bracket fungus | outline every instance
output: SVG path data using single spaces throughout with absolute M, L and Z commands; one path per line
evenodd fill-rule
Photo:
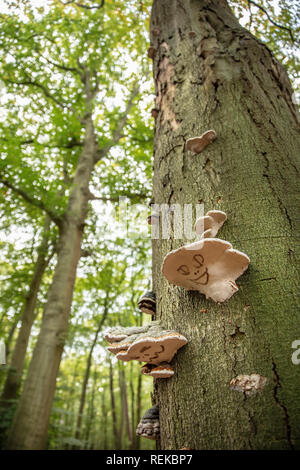
M 155 55 L 156 51 L 156 49 L 155 48 L 151 46 L 151 47 L 148 48 L 147 54 L 150 59 L 153 59 Z
M 156 313 L 156 296 L 154 292 L 150 291 L 148 291 L 139 299 L 138 304 L 139 309 L 144 313 L 152 315 Z
M 209 298 L 217 302 L 224 302 L 230 298 L 239 289 L 235 281 L 247 268 L 250 261 L 247 255 L 237 250 L 233 249 L 231 244 L 226 241 L 214 238 L 205 238 L 202 240 L 182 247 L 167 254 L 163 262 L 162 269 L 162 273 L 171 284 L 184 287 L 187 290 L 197 290 Z
M 219 230 L 223 225 L 227 218 L 226 214 L 224 212 L 216 210 L 206 212 L 208 213 L 204 216 L 199 218 L 196 222 L 194 227 L 197 234 L 202 238 L 215 238 Z
M 141 362 L 145 362 L 158 365 L 163 362 L 170 362 L 178 350 L 187 343 L 187 339 L 182 335 L 174 331 L 163 331 L 156 334 L 142 334 L 139 338 L 135 339 L 133 343 L 129 345 L 128 349 L 119 351 L 116 355 L 117 358 L 126 362 L 132 360 L 137 360 Z
M 178 350 L 187 343 L 187 339 L 184 336 L 177 332 L 172 330 L 165 330 L 160 326 L 159 322 L 150 322 L 148 326 L 141 327 L 147 329 L 137 333 L 136 332 L 129 334 L 122 340 L 110 343 L 107 349 L 111 352 L 116 355 L 117 359 L 125 361 L 136 360 L 150 364 L 158 365 L 164 362 L 170 362 Z M 107 337 L 111 338 L 115 337 L 115 333 L 108 332 Z
M 157 119 L 159 112 L 159 110 L 155 108 L 154 107 L 151 111 L 151 114 L 154 119 Z
M 146 332 L 149 328 L 148 326 L 132 327 L 124 327 L 118 326 L 116 327 L 111 328 L 106 332 L 105 337 L 105 339 L 110 343 L 120 342 L 121 341 L 132 335 L 139 334 Z
M 158 213 L 155 212 L 153 213 L 149 216 L 148 215 L 147 221 L 149 225 L 159 225 L 159 221 L 160 217 Z
M 145 414 L 142 417 L 137 427 L 136 434 L 143 437 L 154 440 L 159 439 L 160 433 L 159 412 L 159 408 L 157 404 L 151 408 L 147 410 Z
M 157 366 L 152 364 L 148 364 L 143 365 L 141 369 L 141 373 L 144 375 L 151 376 L 155 378 L 169 378 L 173 376 L 174 374 L 174 370 L 171 365 L 166 362 L 163 362 Z
M 191 138 L 186 141 L 186 149 L 191 151 L 194 153 L 198 154 L 203 151 L 206 146 L 211 143 L 216 139 L 216 134 L 215 130 L 209 130 L 205 132 L 199 137 L 195 137 Z
M 160 34 L 160 29 L 156 27 L 151 30 L 151 31 L 153 35 L 154 36 L 159 36 Z

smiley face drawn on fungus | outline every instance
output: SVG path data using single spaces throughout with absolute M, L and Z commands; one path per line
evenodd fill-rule
M 190 276 L 186 278 L 187 280 L 199 285 L 207 285 L 209 280 L 208 268 L 204 266 L 204 257 L 200 254 L 196 254 L 192 257 L 192 261 L 190 265 L 182 265 L 177 268 L 177 272 L 184 276 Z
M 240 251 L 233 249 L 231 244 L 227 241 L 215 238 L 205 238 L 200 241 L 187 245 L 181 247 L 168 253 L 163 260 L 162 269 L 162 273 L 171 284 L 184 287 L 187 290 L 197 290 L 209 298 L 217 302 L 224 302 L 230 298 L 239 289 L 235 281 L 247 268 L 250 261 L 249 257 Z

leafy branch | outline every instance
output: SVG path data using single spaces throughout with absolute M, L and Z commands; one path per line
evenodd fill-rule
M 1 177 L 0 178 L 0 183 L 11 190 L 16 194 L 21 197 L 27 202 L 37 208 L 42 210 L 47 213 L 51 220 L 59 226 L 61 222 L 61 219 L 55 213 L 45 206 L 45 205 L 42 201 L 31 196 L 25 191 L 22 189 L 16 186 L 12 183 Z
M 64 1 L 60 0 L 60 3 L 66 6 L 66 5 L 73 4 L 81 8 L 83 8 L 89 10 L 96 9 L 100 9 L 104 6 L 105 0 L 102 0 L 100 4 L 94 5 L 91 6 L 79 3 L 73 0 L 68 1 L 66 2 L 62 2 Z
M 250 5 L 252 5 L 256 7 L 262 11 L 267 17 L 270 22 L 275 26 L 288 32 L 290 36 L 292 43 L 296 42 L 295 41 L 294 36 L 293 38 L 292 30 L 289 28 L 280 24 L 279 24 L 272 19 L 266 9 L 258 4 L 254 1 L 252 0 L 248 0 L 249 10 L 251 13 Z
M 139 87 L 136 82 L 131 93 L 125 110 L 122 116 L 119 121 L 118 125 L 113 133 L 111 141 L 105 146 L 101 149 L 98 150 L 96 157 L 96 164 L 100 160 L 105 157 L 112 147 L 118 143 L 122 136 L 122 132 L 127 122 L 129 114 L 134 104 L 134 98 L 138 95 L 139 91 Z

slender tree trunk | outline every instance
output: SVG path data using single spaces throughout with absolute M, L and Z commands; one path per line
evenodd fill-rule
M 135 431 L 141 419 L 141 410 L 142 390 L 142 377 L 141 373 L 138 377 L 137 389 L 136 396 L 136 410 Z M 135 449 L 138 450 L 140 449 L 140 437 L 136 435 L 136 431 L 135 433 L 136 439 Z
M 120 433 L 118 429 L 117 420 L 117 415 L 115 398 L 114 387 L 114 373 L 112 363 L 110 360 L 109 380 L 110 378 L 110 392 L 111 404 L 112 418 L 113 430 L 115 445 L 115 450 L 119 450 L 121 448 L 121 444 Z
M 133 370 L 134 369 L 132 361 L 130 364 L 130 378 L 129 382 L 130 398 L 130 414 L 131 428 L 132 440 L 131 449 L 136 449 L 136 440 L 137 442 L 136 435 L 136 429 L 135 408 L 136 404 L 135 395 L 135 389 L 134 384 L 135 386 Z
M 118 362 L 119 374 L 119 382 L 120 394 L 122 410 L 121 417 L 122 415 L 123 428 L 125 429 L 130 449 L 132 446 L 132 432 L 130 424 L 129 410 L 128 403 L 127 384 L 126 375 L 123 363 Z M 123 431 L 122 436 L 123 438 Z
M 91 397 L 89 403 L 88 416 L 85 435 L 85 449 L 88 449 L 93 450 L 94 448 L 94 442 L 89 443 L 92 428 L 93 428 L 94 419 L 95 415 L 95 406 L 94 404 L 95 400 L 95 396 L 97 384 L 97 371 L 95 368 L 93 376 L 93 384 L 91 393 Z
M 83 413 L 85 404 L 86 394 L 90 373 L 92 362 L 92 357 L 95 346 L 98 340 L 99 334 L 102 328 L 108 313 L 107 302 L 108 298 L 106 298 L 104 312 L 100 321 L 91 346 L 88 357 L 87 362 L 84 379 L 83 381 L 79 409 L 77 419 L 76 431 L 75 436 L 76 439 L 80 439 L 80 433 Z
M 104 388 L 102 395 L 101 405 L 101 409 L 102 413 L 101 422 L 103 425 L 103 432 L 101 432 L 101 436 L 103 436 L 103 441 L 102 440 L 101 443 L 103 442 L 103 447 L 102 448 L 103 450 L 107 450 L 108 448 L 107 435 L 108 435 L 107 428 L 107 417 L 106 398 L 106 389 Z
M 78 374 L 78 362 L 76 362 L 75 365 L 73 373 L 70 376 L 70 382 L 68 381 L 68 386 L 71 382 L 71 387 L 66 402 L 66 409 L 67 413 L 65 416 L 65 426 L 68 430 L 69 435 L 74 436 L 73 427 L 75 432 L 75 418 L 74 420 L 75 413 L 76 391 L 76 381 Z M 71 448 L 68 443 L 65 447 L 66 450 Z
M 14 319 L 14 322 L 11 327 L 8 333 L 7 337 L 5 341 L 5 348 L 6 360 L 6 364 L 8 363 L 11 351 L 11 346 L 14 336 L 19 320 L 19 318 L 15 318 L 17 319 Z
M 174 358 L 175 378 L 159 381 L 157 397 L 160 409 L 161 449 L 283 449 L 300 448 L 300 418 L 299 397 L 300 367 L 293 364 L 291 344 L 298 336 L 300 322 L 296 312 L 299 305 L 298 289 L 296 231 L 299 227 L 299 188 L 298 184 L 300 144 L 297 113 L 292 101 L 292 90 L 285 72 L 267 48 L 241 27 L 224 0 L 154 0 L 151 21 L 151 42 L 156 51 L 154 59 L 157 116 L 155 137 L 153 192 L 155 203 L 182 204 L 204 202 L 205 210 L 218 209 L 227 212 L 228 219 L 218 236 L 231 242 L 234 248 L 245 252 L 251 259 L 250 267 L 238 281 L 240 290 L 224 304 L 217 304 L 200 294 L 169 285 L 161 273 L 162 260 L 169 251 L 183 245 L 187 240 L 170 239 L 153 241 L 153 281 L 157 299 L 157 316 L 167 328 L 174 328 L 186 336 L 190 342 Z M 230 389 L 230 380 L 239 375 L 260 374 L 268 380 L 261 392 L 251 395 Z M 208 129 L 216 129 L 218 139 L 197 156 L 184 149 L 187 138 L 200 135 Z
M 38 255 L 29 289 L 21 316 L 21 325 L 13 352 L 9 371 L 5 383 L 1 398 L 1 406 L 10 407 L 12 403 L 17 397 L 18 392 L 20 385 L 23 372 L 25 358 L 28 344 L 32 327 L 35 317 L 35 312 L 38 294 L 44 273 L 54 253 L 54 250 L 49 256 L 49 233 L 51 221 L 48 215 L 46 215 L 43 230 L 41 243 L 38 250 Z
M 60 234 L 58 244 L 57 263 L 52 283 L 49 290 L 40 333 L 32 358 L 22 394 L 12 427 L 9 434 L 8 449 L 45 449 L 50 413 L 55 389 L 56 379 L 62 354 L 67 331 L 77 266 L 81 253 L 81 241 L 87 212 L 89 193 L 89 183 L 96 158 L 97 146 L 92 119 L 87 116 L 85 128 L 85 139 L 82 152 L 79 160 L 67 208 L 60 227 Z

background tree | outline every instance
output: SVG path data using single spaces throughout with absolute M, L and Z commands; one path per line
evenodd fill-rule
M 137 118 L 134 125 L 130 122 L 130 114 L 139 91 L 134 73 L 126 73 L 127 63 L 120 60 L 124 54 L 132 61 L 138 51 L 130 52 L 130 45 L 133 41 L 138 49 L 142 32 L 138 29 L 133 35 L 134 27 L 139 18 L 143 21 L 143 13 L 135 2 L 124 9 L 121 3 L 113 3 L 92 8 L 83 8 L 70 2 L 67 7 L 61 2 L 50 2 L 36 11 L 28 1 L 18 14 L 7 14 L 5 25 L 2 29 L 3 47 L 3 73 L 9 101 L 7 108 L 8 123 L 3 125 L 7 143 L 1 169 L 1 183 L 31 205 L 45 212 L 58 228 L 57 261 L 49 291 L 39 334 L 10 434 L 9 444 L 10 448 L 41 448 L 45 446 L 50 412 L 55 389 L 55 382 L 66 336 L 78 262 L 83 253 L 82 246 L 83 227 L 88 223 L 88 204 L 90 200 L 116 201 L 121 194 L 135 198 L 135 190 L 138 185 L 137 200 L 146 196 L 142 182 L 131 184 L 127 176 L 125 184 L 113 185 L 112 174 L 109 185 L 104 184 L 109 171 L 93 171 L 100 161 L 110 160 L 112 148 L 118 144 L 124 156 L 133 149 L 134 142 L 129 144 L 127 137 L 130 131 L 137 133 Z M 114 97 L 126 83 L 128 90 L 125 102 L 115 104 Z M 146 166 L 138 153 L 130 158 L 140 173 Z M 120 46 L 120 38 L 129 40 L 126 48 Z M 49 159 L 41 158 L 41 149 L 48 151 Z M 100 180 L 99 192 L 91 186 Z M 139 128 L 139 138 L 143 143 L 143 129 Z M 48 174 L 49 163 L 53 173 Z M 111 33 L 105 36 L 107 27 Z M 25 105 L 19 106 L 23 98 Z M 114 194 L 109 193 L 113 186 Z
M 183 240 L 159 240 L 153 242 L 153 281 L 158 300 L 158 316 L 168 328 L 175 328 L 188 337 L 189 343 L 177 356 L 174 362 L 176 378 L 157 384 L 157 397 L 160 407 L 161 449 L 178 449 L 185 446 L 194 449 L 288 449 L 300 447 L 300 411 L 297 397 L 300 370 L 291 362 L 291 345 L 299 328 L 299 319 L 295 313 L 299 305 L 296 294 L 299 277 L 296 266 L 299 217 L 295 211 L 299 198 L 297 183 L 299 168 L 299 121 L 292 90 L 286 72 L 267 47 L 241 26 L 233 15 L 226 1 L 202 0 L 186 2 L 154 0 L 151 19 L 151 44 L 156 50 L 153 63 L 158 114 L 155 131 L 153 197 L 155 203 L 181 204 L 202 202 L 206 210 L 219 209 L 227 212 L 228 218 L 220 236 L 251 257 L 250 267 L 238 282 L 240 289 L 226 304 L 217 304 L 198 294 L 169 285 L 160 272 L 163 257 L 171 250 L 183 245 Z M 251 396 L 229 389 L 230 380 L 238 375 L 257 373 L 268 379 L 262 392 Z M 218 139 L 198 156 L 184 150 L 187 138 L 201 134 L 208 129 L 216 129 Z

